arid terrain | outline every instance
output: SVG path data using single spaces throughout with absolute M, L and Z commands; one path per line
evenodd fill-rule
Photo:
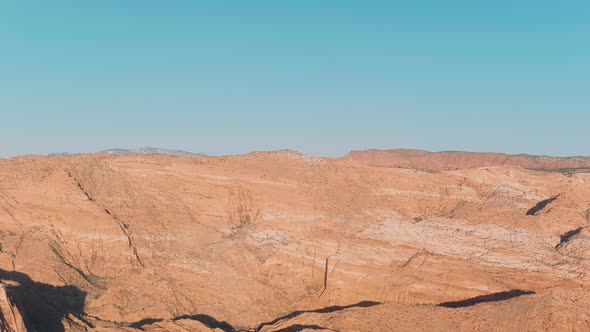
M 567 174 L 579 172 L 590 172 L 590 157 L 565 157 L 537 156 L 524 154 L 514 155 L 499 153 L 480 153 L 455 151 L 433 152 L 404 149 L 394 149 L 392 150 L 370 150 L 352 151 L 343 158 L 355 160 L 372 166 L 393 167 L 440 171 L 453 170 L 491 166 L 514 166 L 526 169 L 550 171 L 555 171 Z
M 288 151 L 274 151 L 224 157 L 90 154 L 52 157 L 26 156 L 0 160 L 0 331 L 268 331 L 590 331 L 590 208 L 590 174 L 579 172 L 547 172 L 552 170 L 589 167 L 586 159 L 553 159 L 546 157 L 459 154 L 445 159 L 412 152 L 412 159 L 376 151 L 354 152 L 343 158 L 318 158 Z

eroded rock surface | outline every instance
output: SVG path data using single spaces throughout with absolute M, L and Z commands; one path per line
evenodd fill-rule
M 504 331 L 517 327 L 508 320 L 520 321 L 526 329 L 586 329 L 587 297 L 589 270 L 586 230 L 590 205 L 590 175 L 539 172 L 504 166 L 437 172 L 367 166 L 347 159 L 322 159 L 285 151 L 222 157 L 117 156 L 103 154 L 46 158 L 31 156 L 0 160 L 0 279 L 14 283 L 8 296 L 22 314 L 24 327 L 41 331 L 147 331 L 252 330 L 273 331 L 334 330 L 385 331 L 415 329 L 467 330 L 491 324 Z M 538 202 L 556 197 L 536 214 L 526 215 Z M 440 303 L 464 303 L 478 302 L 467 307 L 449 308 Z M 498 294 L 520 294 L 517 298 Z

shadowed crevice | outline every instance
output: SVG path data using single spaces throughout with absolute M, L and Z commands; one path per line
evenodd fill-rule
M 146 318 L 136 322 L 129 324 L 129 328 L 130 327 L 138 329 L 142 329 L 143 327 L 144 326 L 149 325 L 163 321 L 163 319 Z
M 557 199 L 560 195 L 559 195 L 543 200 L 539 202 L 533 207 L 527 211 L 526 215 L 530 216 L 534 216 L 541 212 L 548 205 Z
M 330 331 L 339 332 L 340 331 L 324 327 L 317 325 L 305 325 L 295 324 L 275 331 L 276 332 L 299 332 L 305 330 L 326 330 Z
M 71 315 L 83 322 L 89 327 L 93 327 L 84 317 L 84 308 L 86 293 L 74 286 L 69 285 L 63 286 L 56 286 L 34 281 L 26 274 L 19 272 L 0 269 L 0 279 L 16 283 L 16 285 L 7 284 L 5 287 L 7 295 L 15 304 L 22 316 L 27 331 L 46 332 L 61 332 L 65 331 L 63 323 L 63 319 Z
M 278 323 L 298 316 L 305 313 L 330 313 L 356 307 L 365 308 L 380 305 L 380 302 L 366 301 L 344 306 L 332 306 L 319 309 L 303 311 L 295 311 L 289 314 L 282 316 L 271 321 L 262 323 L 254 329 L 237 329 L 225 321 L 220 321 L 208 315 L 202 314 L 177 316 L 171 320 L 173 321 L 177 321 L 185 319 L 198 321 L 211 329 L 219 329 L 225 332 L 234 332 L 259 331 L 266 326 L 273 325 Z M 323 329 L 325 330 L 336 331 L 328 328 L 315 325 L 303 325 L 295 324 L 279 330 L 277 331 L 288 332 L 297 332 L 306 329 L 319 330 Z M 148 325 L 164 321 L 166 319 L 146 318 L 127 326 L 143 330 L 144 327 Z
M 555 247 L 556 250 L 558 250 L 567 243 L 575 236 L 579 234 L 585 228 L 583 227 L 579 227 L 579 228 L 572 230 L 569 231 L 565 233 L 560 236 L 560 241 Z
M 366 308 L 382 304 L 381 302 L 367 301 L 363 301 L 354 304 L 343 306 L 332 306 L 319 309 L 303 311 L 295 311 L 286 315 L 277 318 L 269 322 L 265 322 L 260 324 L 256 329 L 256 331 L 260 331 L 263 327 L 276 324 L 282 321 L 286 320 L 291 319 L 305 313 L 330 313 L 345 310 L 351 308 Z
M 173 321 L 177 321 L 183 319 L 188 319 L 198 321 L 206 326 L 211 329 L 216 329 L 216 328 L 220 329 L 224 331 L 232 332 L 236 330 L 228 323 L 224 321 L 219 321 L 212 317 L 207 315 L 201 314 L 196 315 L 185 315 L 174 318 Z
M 202 314 L 197 314 L 195 315 L 184 315 L 176 317 L 170 320 L 174 321 L 173 322 L 185 319 L 197 321 L 201 323 L 211 329 L 220 329 L 226 332 L 235 332 L 239 331 L 232 326 L 228 323 L 224 321 L 220 321 L 208 315 Z M 143 330 L 145 326 L 160 322 L 165 321 L 165 319 L 153 318 L 146 318 L 139 321 L 132 323 L 127 326 L 138 329 Z
M 492 302 L 496 302 L 503 301 L 522 296 L 527 295 L 535 294 L 535 291 L 525 291 L 517 289 L 513 290 L 484 295 L 475 297 L 459 301 L 444 302 L 439 304 L 438 307 L 455 308 L 462 308 L 476 305 L 481 303 Z

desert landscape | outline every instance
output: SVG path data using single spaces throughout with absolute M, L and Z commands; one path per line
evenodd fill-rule
M 352 152 L 341 158 L 319 158 L 291 151 L 256 152 L 225 157 L 104 153 L 45 157 L 30 155 L 0 160 L 0 329 L 4 331 L 363 331 L 539 331 L 590 331 L 590 174 L 584 172 L 590 163 L 588 158 L 560 158 L 459 153 L 402 152 L 369 150 Z
M 0 332 L 529 332 L 590 332 L 590 92 L 590 1 L 267 1 L 161 1 L 145 0 L 55 1 L 8 1 L 0 2 Z

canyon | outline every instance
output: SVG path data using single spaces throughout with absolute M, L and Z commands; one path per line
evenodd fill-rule
M 318 158 L 291 151 L 256 152 L 225 157 L 110 154 L 26 156 L 0 160 L 0 327 L 1 331 L 371 331 L 430 331 L 513 330 L 590 331 L 590 174 L 582 171 L 589 159 L 469 154 L 435 156 L 413 151 L 411 157 L 371 150 L 351 153 L 342 158 Z

